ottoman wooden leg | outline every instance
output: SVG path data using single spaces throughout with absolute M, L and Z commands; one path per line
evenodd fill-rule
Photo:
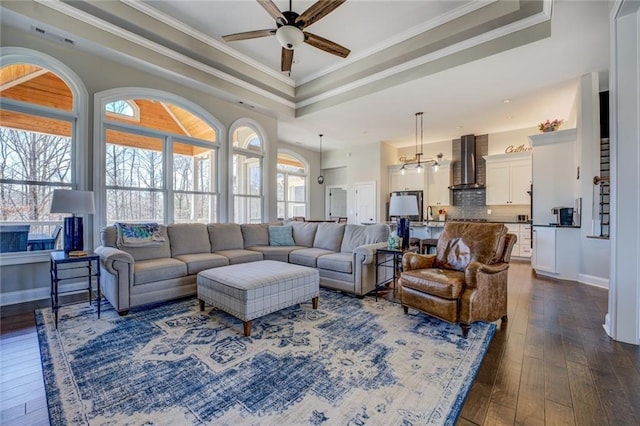
M 205 304 L 204 300 L 200 299 L 199 300 L 199 305 L 200 311 L 204 311 L 205 305 Z
M 318 307 L 319 300 L 319 296 L 315 296 L 317 297 L 312 298 L 312 305 L 313 309 L 317 309 Z
M 244 334 L 247 338 L 248 337 L 251 335 L 251 328 L 252 322 L 250 319 L 249 321 L 245 321 L 243 324 L 244 330 Z

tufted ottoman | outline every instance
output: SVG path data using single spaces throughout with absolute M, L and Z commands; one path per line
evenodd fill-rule
M 226 266 L 209 269 L 198 273 L 197 280 L 197 293 L 201 311 L 204 310 L 205 302 L 238 318 L 244 322 L 244 336 L 251 336 L 251 320 L 307 300 L 312 299 L 313 309 L 317 309 L 319 297 L 319 273 L 317 269 L 271 260 L 260 261 Z

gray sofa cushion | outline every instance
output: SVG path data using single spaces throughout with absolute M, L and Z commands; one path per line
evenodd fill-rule
M 134 286 L 137 285 L 181 277 L 187 275 L 187 265 L 183 262 L 179 260 L 168 257 L 136 261 L 134 268 Z
M 222 250 L 229 250 L 244 249 L 244 243 L 241 228 L 239 224 L 229 223 L 214 223 L 207 225 L 209 233 L 209 237 L 211 244 L 211 252 L 218 252 Z
M 318 223 L 306 222 L 298 222 L 294 221 L 289 223 L 293 229 L 293 235 L 295 242 L 295 246 L 313 247 L 313 243 L 318 225 Z
M 346 224 L 328 223 L 320 223 L 319 222 L 313 245 L 314 248 L 319 248 L 328 250 L 339 253 Z
M 206 225 L 202 223 L 181 223 L 177 224 L 172 224 L 168 226 L 168 233 L 170 241 L 171 251 L 172 257 L 177 257 L 184 254 L 207 253 L 211 253 L 211 246 Z
M 317 248 L 306 248 L 293 251 L 289 254 L 289 262 L 300 265 L 312 267 L 317 267 L 317 259 L 321 256 L 331 254 L 333 254 L 333 252 L 329 250 Z
M 255 246 L 248 249 L 256 251 L 263 253 L 263 260 L 273 260 L 285 262 L 289 262 L 289 255 L 292 251 L 304 248 L 299 246 Z
M 349 253 L 335 253 L 331 254 L 324 255 L 318 258 L 317 263 L 318 268 L 322 269 L 329 270 L 346 273 L 352 273 L 353 271 L 352 262 L 353 264 L 353 254 Z
M 221 266 L 229 265 L 229 259 L 226 257 L 218 254 L 210 253 L 196 253 L 192 254 L 188 254 L 175 256 L 175 258 L 183 262 L 187 265 L 187 271 L 188 275 L 194 275 L 204 270 Z
M 342 252 L 346 252 L 351 253 L 358 247 L 362 245 L 370 244 L 387 241 L 389 233 L 389 226 L 385 224 L 359 225 L 351 224 L 347 224 L 345 230 L 340 250 Z
M 234 250 L 222 250 L 215 253 L 227 257 L 229 260 L 229 264 L 233 265 L 234 264 L 251 262 L 264 260 L 262 253 L 254 251 L 242 249 L 236 249 Z
M 115 247 L 130 254 L 137 261 L 160 258 L 171 258 L 171 250 L 169 238 L 167 232 L 167 227 L 164 225 L 160 225 L 160 232 L 165 241 L 160 244 L 147 247 L 137 247 L 117 246 L 117 232 L 115 226 L 107 226 L 101 233 L 101 241 L 103 246 Z
M 244 242 L 244 249 L 254 246 L 269 246 L 269 241 L 268 224 L 241 224 L 241 230 Z

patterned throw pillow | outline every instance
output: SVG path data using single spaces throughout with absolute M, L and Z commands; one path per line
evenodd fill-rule
M 294 246 L 295 242 L 292 235 L 292 226 L 269 226 L 269 242 L 270 246 Z
M 160 225 L 157 223 L 129 223 L 115 222 L 115 226 L 117 230 L 117 246 L 134 247 L 161 245 L 165 240 L 160 231 Z

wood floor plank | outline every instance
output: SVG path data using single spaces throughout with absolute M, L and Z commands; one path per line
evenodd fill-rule
M 514 424 L 515 416 L 516 409 L 512 407 L 507 407 L 499 404 L 492 401 L 489 406 L 485 422 L 484 425 L 493 425 L 498 426 L 505 425 L 505 426 Z
M 589 425 L 597 426 L 610 424 L 603 409 L 597 389 L 588 367 L 584 365 L 571 362 L 567 362 L 567 369 L 572 396 L 572 403 L 576 424 L 588 426 Z
M 542 359 L 525 356 L 523 360 L 522 369 L 522 376 L 516 411 L 516 421 L 518 424 L 535 425 L 544 425 L 545 420 L 544 415 L 544 406 L 545 402 L 544 395 L 545 391 L 544 382 L 544 363 Z
M 555 402 L 554 401 L 546 400 L 545 403 L 545 426 L 574 426 L 576 425 L 574 416 L 572 408 Z

